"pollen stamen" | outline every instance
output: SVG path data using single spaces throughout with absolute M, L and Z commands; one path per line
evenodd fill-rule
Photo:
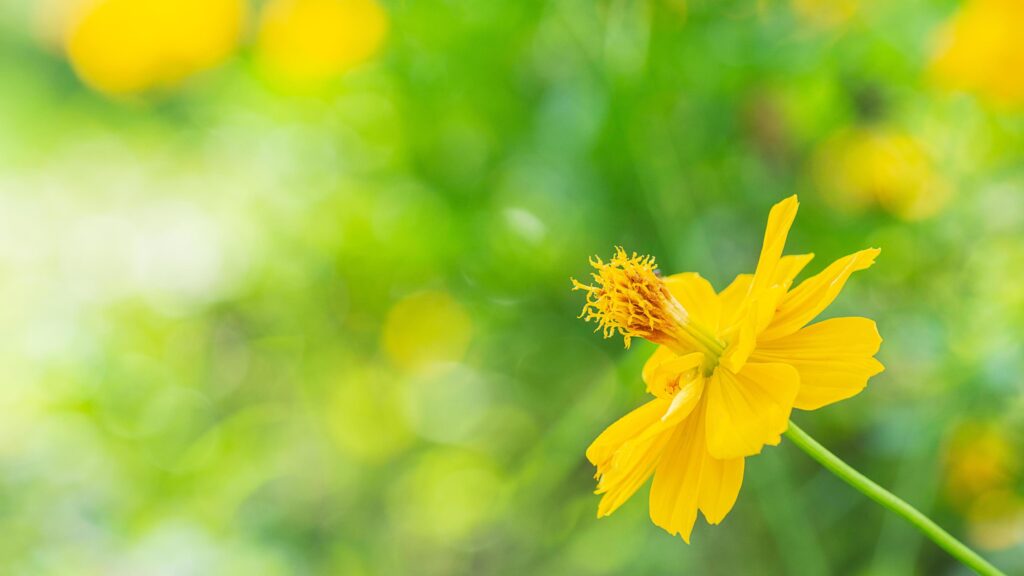
M 706 330 L 693 324 L 686 310 L 672 294 L 660 277 L 654 257 L 638 255 L 635 251 L 630 255 L 621 247 L 616 247 L 616 252 L 608 263 L 595 256 L 589 260 L 595 271 L 591 275 L 596 285 L 588 285 L 572 279 L 574 290 L 586 291 L 586 301 L 579 317 L 597 323 L 596 332 L 601 332 L 605 338 L 611 338 L 617 333 L 622 336 L 626 347 L 630 347 L 631 339 L 637 337 L 668 346 L 679 352 L 687 352 L 696 349 L 716 357 L 720 355 L 724 346 Z

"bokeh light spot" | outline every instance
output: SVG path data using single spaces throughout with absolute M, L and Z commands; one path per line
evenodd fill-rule
M 390 509 L 395 518 L 395 524 L 404 528 L 413 535 L 428 541 L 441 542 L 454 542 L 472 535 L 476 529 L 499 513 L 501 486 L 499 473 L 486 458 L 468 452 L 443 450 L 428 453 L 413 465 L 391 488 Z
M 380 50 L 386 37 L 389 24 L 386 12 L 373 0 L 272 0 L 265 5 L 262 13 L 258 38 L 258 49 L 262 62 L 271 74 L 286 82 L 301 84 L 315 84 L 342 73 L 367 61 Z
M 408 296 L 394 305 L 387 316 L 383 333 L 383 347 L 388 356 L 396 365 L 408 369 L 423 368 L 434 363 L 455 362 L 462 359 L 469 345 L 473 329 L 472 320 L 460 304 L 445 291 L 428 291 Z

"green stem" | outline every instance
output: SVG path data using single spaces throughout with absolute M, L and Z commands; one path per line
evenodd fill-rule
M 808 435 L 794 423 L 790 421 L 786 436 L 815 460 L 850 485 L 884 507 L 901 516 L 915 526 L 926 536 L 966 566 L 983 576 L 1004 576 L 1006 575 L 939 526 L 933 521 L 906 502 L 886 490 L 851 467 Z

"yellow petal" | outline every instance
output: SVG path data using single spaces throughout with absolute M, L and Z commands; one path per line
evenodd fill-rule
M 720 294 L 719 301 L 722 309 L 720 329 L 728 337 L 733 337 L 742 329 L 745 333 L 738 335 L 742 342 L 733 350 L 729 364 L 738 370 L 749 355 L 754 337 L 770 320 L 778 300 L 795 276 L 810 258 L 806 255 L 782 259 L 782 253 L 788 233 L 797 212 L 798 202 L 795 195 L 776 204 L 770 212 L 763 243 L 756 270 L 754 276 L 740 275 Z M 780 283 L 787 284 L 782 290 L 769 290 Z M 751 320 L 750 315 L 757 316 Z
M 742 483 L 744 471 L 744 458 L 739 458 L 720 460 L 714 458 L 705 450 L 705 458 L 704 477 L 701 484 L 699 499 L 700 508 L 709 524 L 719 524 L 733 507 L 739 492 Z
M 587 450 L 587 457 L 597 468 L 598 486 L 596 492 L 603 495 L 598 508 L 598 517 L 609 515 L 629 499 L 632 495 L 652 474 L 671 435 L 674 426 L 662 419 L 670 404 L 668 400 L 656 399 L 640 407 L 613 424 L 601 434 Z
M 598 518 L 610 515 L 629 499 L 652 475 L 663 453 L 664 448 L 674 429 L 670 428 L 637 442 L 628 442 L 616 453 L 608 470 L 600 476 L 596 493 L 603 495 L 598 507 Z
M 683 385 L 680 389 L 672 398 L 671 403 L 666 412 L 662 417 L 662 422 L 669 425 L 674 425 L 680 422 L 688 416 L 693 410 L 702 396 L 705 384 L 705 380 L 702 375 L 698 375 Z
M 750 274 L 739 274 L 731 284 L 718 295 L 721 312 L 719 326 L 720 330 L 724 331 L 736 324 L 746 310 L 744 303 L 747 298 L 754 276 Z M 771 282 L 771 286 L 779 285 L 785 293 L 790 287 L 794 279 L 813 258 L 815 254 L 788 255 L 781 258 L 777 267 L 775 275 Z M 770 311 L 774 316 L 774 310 Z
M 753 296 L 746 301 L 739 321 L 735 327 L 724 334 L 729 343 L 721 358 L 721 364 L 734 373 L 739 372 L 756 347 L 758 336 L 772 321 L 778 303 L 785 294 L 785 287 L 781 284 L 775 284 Z
M 713 524 L 720 522 L 731 509 L 736 500 L 743 476 L 744 462 L 742 458 L 720 460 L 712 458 L 706 448 L 704 407 L 700 407 L 674 430 L 656 470 L 650 494 L 650 514 L 653 522 L 673 535 L 679 534 L 685 541 L 689 542 L 698 509 L 702 510 L 709 522 Z
M 743 367 L 750 355 L 756 347 L 757 339 L 758 316 L 757 311 L 759 306 L 754 305 L 747 307 L 738 324 L 731 330 L 724 335 L 729 342 L 720 360 L 720 364 L 729 370 L 737 372 Z
M 795 218 L 799 204 L 795 194 L 777 203 L 770 211 L 761 252 L 750 291 L 750 295 L 755 295 L 771 285 L 775 276 L 790 228 Z
M 630 443 L 640 443 L 675 426 L 684 420 L 693 410 L 697 405 L 702 396 L 706 381 L 702 375 L 697 375 L 683 384 L 679 390 L 671 398 L 669 404 L 660 418 L 638 434 L 622 445 L 626 446 Z
M 594 465 L 600 467 L 606 464 L 615 452 L 627 441 L 639 435 L 650 426 L 660 420 L 670 406 L 670 401 L 666 399 L 655 399 L 630 412 L 605 429 L 592 443 L 586 451 L 586 457 Z
M 652 475 L 661 457 L 674 428 L 669 428 L 658 434 L 650 436 L 639 442 L 628 442 L 616 454 L 608 471 L 601 475 L 596 493 L 603 495 L 598 507 L 598 518 L 610 515 L 629 499 Z
M 784 256 L 780 260 L 774 277 L 772 281 L 772 285 L 782 285 L 784 290 L 788 290 L 792 284 L 793 280 L 814 257 L 813 252 L 808 254 Z
M 806 280 L 783 297 L 778 305 L 778 309 L 771 324 L 759 335 L 759 340 L 767 341 L 794 333 L 816 317 L 835 299 L 852 273 L 870 267 L 879 253 L 879 249 L 873 248 L 860 251 L 839 259 L 820 273 Z
M 786 430 L 790 413 L 799 388 L 799 376 L 795 368 L 782 363 L 747 363 L 740 372 L 735 374 L 720 366 L 708 380 L 705 393 L 708 399 L 707 425 L 708 449 L 713 457 L 726 459 L 758 454 L 765 444 L 777 444 L 781 433 Z
M 719 327 L 721 331 L 725 331 L 736 324 L 740 318 L 743 311 L 743 304 L 749 291 L 753 278 L 753 274 L 739 274 L 729 286 L 719 293 L 719 297 L 722 313 Z
M 709 282 L 698 274 L 690 272 L 677 274 L 668 277 L 663 280 L 673 295 L 687 311 L 694 321 L 701 325 L 709 327 L 717 327 L 719 322 L 721 304 L 713 288 Z
M 800 388 L 795 401 L 796 409 L 811 410 L 854 396 L 865 387 L 869 378 L 883 371 L 884 367 L 873 356 L 878 350 L 882 340 L 873 321 L 865 318 L 833 318 L 805 327 L 795 333 L 760 345 L 751 357 L 753 362 L 781 362 L 791 365 L 798 371 L 800 378 Z
M 641 375 L 643 380 L 647 387 L 649 393 L 657 386 L 654 377 L 658 367 L 662 364 L 673 360 L 679 357 L 676 353 L 666 346 L 659 346 L 644 364 Z
M 642 377 L 647 387 L 648 392 L 660 398 L 672 398 L 684 384 L 697 376 L 698 369 L 702 363 L 705 356 L 700 352 L 679 356 L 666 347 L 660 347 L 644 366 L 642 373 Z
M 673 535 L 679 534 L 688 544 L 699 506 L 699 491 L 702 465 L 706 451 L 700 418 L 695 415 L 676 428 L 666 448 L 651 487 L 649 502 L 649 511 L 652 522 Z

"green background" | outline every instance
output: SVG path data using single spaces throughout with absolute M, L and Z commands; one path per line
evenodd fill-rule
M 786 441 L 749 460 L 738 504 L 720 527 L 698 521 L 690 546 L 650 524 L 644 488 L 613 516 L 600 520 L 586 446 L 606 425 L 645 400 L 638 370 L 653 347 L 603 340 L 576 317 L 583 297 L 570 291 L 569 276 L 585 277 L 589 255 L 609 256 L 614 245 L 655 255 L 666 272 L 698 271 L 722 290 L 736 273 L 753 270 L 769 206 L 795 192 L 802 203 L 787 251 L 817 253 L 809 271 L 863 247 L 883 248 L 876 266 L 855 276 L 826 316 L 858 314 L 876 319 L 885 341 L 878 357 L 888 368 L 854 399 L 793 418 L 852 465 L 916 505 L 1010 573 L 1024 573 L 1024 513 L 1019 466 L 998 485 L 1005 502 L 995 529 L 970 511 L 995 488 L 960 498 L 947 480 L 963 457 L 952 438 L 975 425 L 999 431 L 1013 458 L 1023 451 L 1024 291 L 1024 115 L 934 87 L 927 73 L 936 28 L 956 9 L 953 1 L 863 2 L 856 17 L 839 27 L 814 26 L 783 2 L 717 1 L 386 2 L 392 26 L 386 47 L 373 61 L 316 90 L 281 89 L 261 73 L 247 44 L 227 63 L 166 94 L 111 100 L 86 88 L 61 56 L 42 47 L 26 24 L 26 2 L 0 1 L 0 564 L 6 574 L 852 574 L 966 574 L 912 528 L 829 475 Z M 836 131 L 871 125 L 893 127 L 922 141 L 954 195 L 935 217 L 909 222 L 875 206 L 858 211 L 840 210 L 811 175 L 816 151 Z

